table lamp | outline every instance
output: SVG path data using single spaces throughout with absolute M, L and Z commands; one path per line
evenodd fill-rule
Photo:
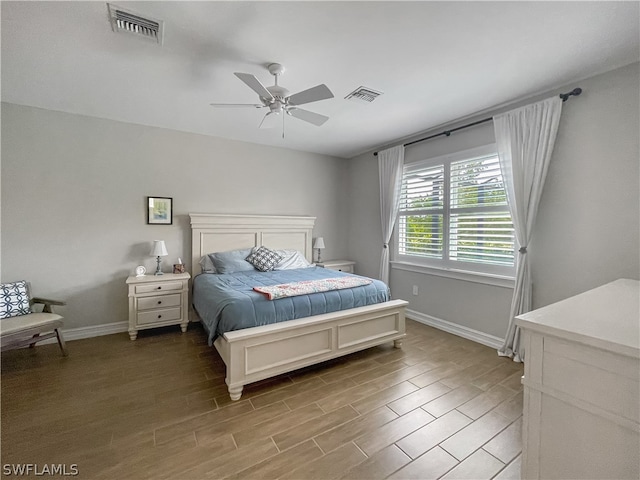
M 160 268 L 161 256 L 167 256 L 168 254 L 164 241 L 160 240 L 155 240 L 149 256 L 153 256 L 157 257 L 157 267 L 155 275 L 164 275 Z
M 321 249 L 324 249 L 325 247 L 324 241 L 323 237 L 317 237 L 314 243 L 313 248 L 318 249 L 318 258 L 317 262 L 321 264 Z

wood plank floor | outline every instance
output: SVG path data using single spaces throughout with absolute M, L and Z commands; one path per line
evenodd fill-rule
M 200 324 L 191 324 L 185 335 L 176 326 L 140 332 L 137 342 L 131 342 L 126 333 L 68 342 L 70 357 L 62 358 L 56 344 L 2 353 L 1 400 L 1 464 L 36 464 L 41 471 L 45 465 L 76 464 L 80 478 L 95 479 L 385 479 L 507 479 L 520 477 L 522 410 L 521 365 L 497 356 L 492 349 L 409 320 L 403 350 L 382 346 L 245 387 L 241 401 L 230 402 L 224 380 L 224 366 L 215 349 L 208 347 Z

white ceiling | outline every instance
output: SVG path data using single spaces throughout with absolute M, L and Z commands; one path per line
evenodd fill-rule
M 639 2 L 267 2 L 127 2 L 115 0 L 116 5 L 164 21 L 165 37 L 162 47 L 131 35 L 112 33 L 105 2 L 1 2 L 2 100 L 7 102 L 349 158 L 396 140 L 510 101 L 539 93 L 639 60 Z M 253 73 L 266 86 L 274 84 L 265 66 L 276 61 L 287 68 L 279 83 L 294 93 L 325 82 L 336 98 L 306 105 L 306 109 L 331 117 L 321 128 L 287 116 L 285 140 L 279 130 L 257 129 L 265 110 L 248 109 L 214 109 L 209 103 L 255 103 L 258 97 L 232 73 Z M 361 84 L 384 92 L 373 104 L 344 100 L 345 96 Z

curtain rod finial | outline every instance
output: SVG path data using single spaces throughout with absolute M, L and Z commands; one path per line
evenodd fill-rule
M 563 102 L 567 101 L 568 100 L 570 96 L 578 96 L 582 93 L 582 89 L 580 87 L 576 87 L 578 88 L 575 88 L 571 91 L 567 93 L 561 94 L 560 95 L 561 98 Z

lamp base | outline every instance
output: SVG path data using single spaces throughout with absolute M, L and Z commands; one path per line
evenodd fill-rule
M 156 271 L 154 275 L 163 275 L 163 273 L 160 268 L 161 258 L 160 256 L 157 256 L 157 267 Z

